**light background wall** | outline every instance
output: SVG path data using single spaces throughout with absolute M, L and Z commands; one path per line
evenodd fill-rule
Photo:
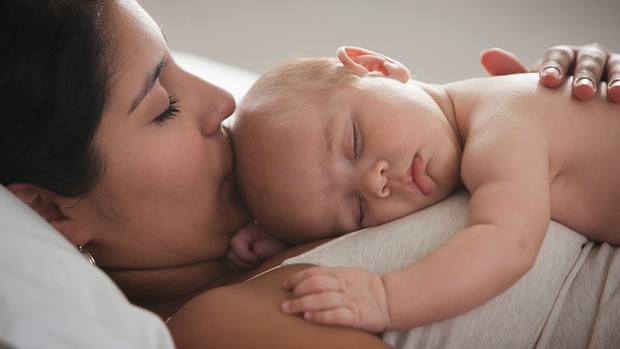
M 485 74 L 478 61 L 479 53 L 484 48 L 498 46 L 516 52 L 526 63 L 531 63 L 550 46 L 561 43 L 583 44 L 596 41 L 620 53 L 620 0 L 524 0 L 520 1 L 414 0 L 305 0 L 140 0 L 141 4 L 156 20 L 162 28 L 172 48 L 202 55 L 261 73 L 273 64 L 286 58 L 297 56 L 333 55 L 337 47 L 343 45 L 354 45 L 366 47 L 393 57 L 406 64 L 418 79 L 431 82 L 445 82 Z

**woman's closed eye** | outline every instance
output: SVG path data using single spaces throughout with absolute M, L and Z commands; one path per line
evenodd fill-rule
M 164 112 L 163 112 L 154 119 L 154 122 L 159 125 L 163 125 L 169 120 L 173 118 L 179 113 L 180 109 L 179 105 L 178 104 L 179 100 L 173 96 L 169 96 L 169 101 L 168 106 Z

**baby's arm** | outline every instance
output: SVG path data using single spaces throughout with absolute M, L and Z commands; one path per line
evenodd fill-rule
M 262 227 L 255 223 L 251 223 L 237 231 L 230 239 L 229 243 L 230 247 L 226 257 L 226 261 L 229 266 L 234 269 L 251 269 L 256 267 L 269 258 L 286 249 L 286 245 L 281 241 L 265 231 Z
M 288 279 L 283 286 L 293 291 L 294 299 L 283 303 L 283 310 L 288 314 L 302 313 L 307 320 L 326 324 L 345 325 L 376 332 L 386 329 L 405 329 L 443 320 L 463 313 L 483 304 L 509 288 L 533 265 L 545 234 L 549 219 L 548 156 L 543 136 L 534 131 L 526 133 L 508 117 L 487 135 L 481 132 L 469 137 L 463 160 L 463 178 L 472 195 L 470 225 L 419 262 L 404 269 L 381 276 L 353 269 L 316 268 L 305 271 Z

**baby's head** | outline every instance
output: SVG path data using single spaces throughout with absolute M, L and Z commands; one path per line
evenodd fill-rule
M 236 174 L 241 194 L 256 219 L 271 233 L 289 243 L 299 243 L 327 237 L 386 222 L 423 208 L 445 197 L 455 186 L 457 169 L 450 165 L 439 184 L 425 177 L 427 164 L 422 146 L 411 138 L 423 129 L 450 128 L 438 107 L 427 94 L 405 83 L 409 78 L 409 71 L 398 62 L 370 51 L 350 48 L 339 50 L 339 58 L 294 59 L 277 65 L 260 78 L 242 101 L 231 129 L 236 156 Z M 458 167 L 458 154 L 442 142 L 433 142 L 432 149 L 439 149 L 444 163 L 454 162 Z M 419 115 L 412 119 L 412 111 Z
M 320 202 L 322 188 L 311 187 L 310 183 L 318 178 L 320 168 L 315 168 L 315 164 L 303 163 L 311 157 L 318 158 L 319 154 L 307 154 L 308 150 L 313 150 L 319 141 L 313 136 L 321 136 L 317 133 L 305 134 L 303 124 L 314 120 L 299 120 L 324 106 L 322 99 L 327 97 L 332 89 L 345 83 L 354 77 L 334 58 L 309 58 L 286 61 L 272 68 L 260 78 L 246 95 L 239 107 L 232 128 L 236 161 L 236 175 L 241 193 L 253 214 L 269 232 L 290 243 L 302 242 L 325 237 L 333 227 L 320 225 L 321 219 L 315 215 L 314 210 Z

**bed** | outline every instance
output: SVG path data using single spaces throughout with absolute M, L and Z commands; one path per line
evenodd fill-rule
M 174 348 L 173 343 L 164 323 L 156 316 L 129 303 L 120 291 L 103 272 L 91 266 L 72 245 L 42 219 L 0 185 L 0 347 L 31 348 Z M 591 243 L 570 229 L 552 222 L 540 256 L 534 269 L 506 293 L 474 311 L 448 321 L 408 331 L 389 332 L 384 335 L 385 341 L 402 348 L 471 348 L 494 347 L 543 348 L 620 348 L 620 253 L 616 247 Z M 462 191 L 437 205 L 388 224 L 350 234 L 286 262 L 365 267 L 380 273 L 411 263 L 442 242 L 466 223 L 468 194 Z M 175 57 L 183 66 L 198 75 L 229 90 L 238 101 L 257 77 L 254 73 L 232 66 L 182 52 L 176 52 Z

